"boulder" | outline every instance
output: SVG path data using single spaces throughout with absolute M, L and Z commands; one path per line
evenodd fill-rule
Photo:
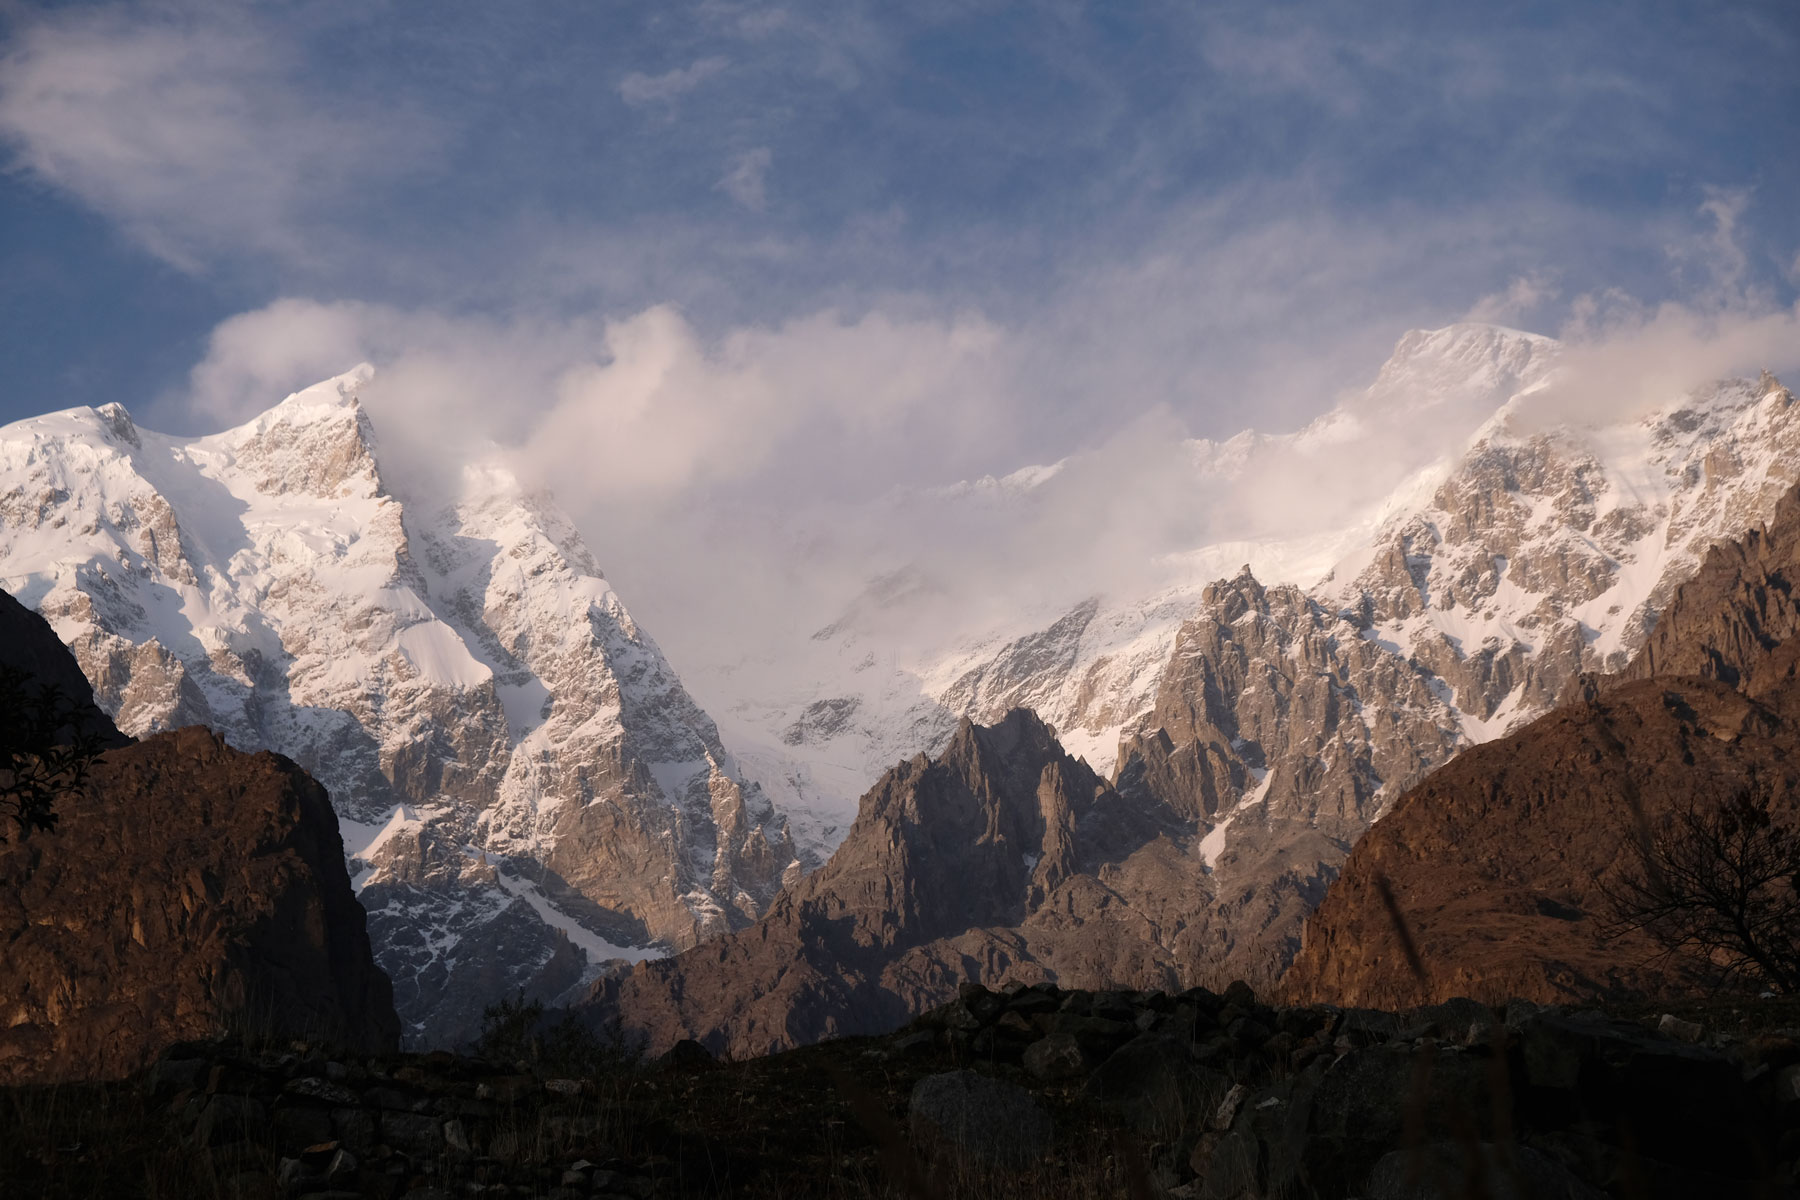
M 1023 1056 L 1023 1065 L 1026 1071 L 1039 1080 L 1052 1081 L 1072 1078 L 1082 1075 L 1088 1069 L 1089 1061 L 1078 1040 L 1070 1034 L 1056 1033 L 1039 1040 L 1026 1049 Z
M 1127 1043 L 1097 1067 L 1082 1088 L 1083 1095 L 1140 1131 L 1171 1136 L 1213 1114 L 1231 1087 L 1231 1080 L 1222 1073 L 1194 1064 L 1184 1043 L 1166 1036 L 1146 1033 Z
M 1546 1010 L 1520 1022 L 1516 1035 L 1522 1081 L 1520 1101 L 1538 1127 L 1573 1131 L 1609 1141 L 1623 1135 L 1671 1165 L 1748 1176 L 1771 1141 L 1736 1064 L 1719 1053 L 1654 1035 L 1644 1029 L 1592 1013 L 1565 1014 Z

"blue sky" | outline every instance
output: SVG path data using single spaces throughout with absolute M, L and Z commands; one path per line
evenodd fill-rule
M 779 508 L 803 496 L 854 499 L 1050 460 L 1151 420 L 1201 437 L 1296 426 L 1369 377 L 1403 330 L 1476 316 L 1554 334 L 1640 323 L 1673 306 L 1703 326 L 1792 311 L 1800 272 L 1800 9 L 1791 3 L 1354 3 L 573 3 L 28 4 L 0 4 L 0 352 L 7 365 L 0 419 L 118 399 L 156 428 L 202 431 L 258 410 L 289 390 L 369 358 L 384 372 L 389 426 L 413 425 L 416 458 L 459 451 L 425 425 L 527 446 L 569 426 L 571 405 L 617 415 L 637 439 L 572 506 L 615 518 L 624 502 L 662 522 L 716 505 L 732 488 Z M 642 547 L 670 536 L 647 516 L 638 535 L 595 538 L 646 579 L 663 571 Z M 633 391 L 618 364 L 636 362 L 660 383 Z

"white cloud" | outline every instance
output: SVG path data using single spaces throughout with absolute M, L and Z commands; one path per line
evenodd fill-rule
M 727 171 L 716 186 L 746 208 L 760 213 L 767 205 L 766 183 L 773 161 L 772 151 L 766 147 L 759 147 L 737 154 L 731 161 Z
M 619 85 L 619 94 L 626 104 L 636 107 L 657 103 L 668 103 L 693 90 L 709 79 L 725 70 L 729 63 L 723 56 L 709 56 L 697 60 L 686 67 L 676 68 L 657 75 L 634 72 L 625 75 Z
M 424 126 L 403 111 L 389 112 L 378 129 L 339 114 L 326 102 L 302 100 L 289 81 L 297 69 L 280 46 L 219 10 L 152 18 L 124 9 L 99 9 L 29 24 L 0 61 L 0 137 L 13 148 L 17 162 L 117 222 L 150 251 L 187 271 L 199 270 L 214 252 L 253 250 L 292 258 L 310 253 L 306 231 L 334 201 L 414 162 L 430 141 Z
M 1505 325 L 1519 324 L 1538 312 L 1547 303 L 1557 298 L 1558 292 L 1547 273 L 1536 272 L 1515 277 L 1505 289 L 1485 295 L 1473 305 L 1462 319 L 1466 321 Z
M 369 359 L 378 370 L 365 395 L 397 482 L 418 492 L 445 486 L 468 455 L 501 451 L 559 496 L 639 616 L 683 665 L 733 661 L 750 641 L 804 637 L 837 616 L 873 575 L 911 564 L 934 586 L 904 617 L 935 634 L 1106 588 L 1128 589 L 1156 579 L 1161 557 L 1227 540 L 1324 532 L 1346 507 L 1373 499 L 1413 465 L 1456 447 L 1480 417 L 1454 405 L 1406 411 L 1404 437 L 1363 428 L 1356 449 L 1293 460 L 1247 448 L 1255 467 L 1236 485 L 1196 477 L 1193 417 L 1173 402 L 1207 390 L 1210 360 L 1264 433 L 1291 430 L 1367 382 L 1401 329 L 1385 302 L 1369 315 L 1380 331 L 1303 315 L 1282 335 L 1278 295 L 1368 274 L 1355 254 L 1320 275 L 1299 266 L 1324 243 L 1301 238 L 1287 266 L 1248 243 L 1198 273 L 1222 304 L 1261 310 L 1262 335 L 1228 362 L 1204 345 L 1185 358 L 1164 351 L 1188 320 L 1217 321 L 1186 289 L 1193 263 L 1180 258 L 1095 284 L 1029 324 L 1005 323 L 893 296 L 854 315 L 831 310 L 709 337 L 666 304 L 627 316 L 496 320 L 363 304 L 285 300 L 221 324 L 193 376 L 189 407 L 218 425 L 264 408 L 287 391 Z M 1724 375 L 1800 371 L 1800 312 L 1744 300 L 1723 309 L 1643 305 L 1617 294 L 1581 297 L 1565 329 L 1565 371 L 1521 419 L 1552 423 L 1613 419 Z M 1056 478 L 1023 502 L 945 502 L 934 488 L 1068 456 Z M 1528 302 L 1530 280 L 1493 302 Z M 1260 263 L 1265 291 L 1250 290 L 1251 263 Z
M 1521 420 L 1546 424 L 1607 422 L 1627 418 L 1713 381 L 1736 377 L 1752 377 L 1765 368 L 1784 375 L 1791 384 L 1800 370 L 1800 305 L 1787 308 L 1761 305 L 1751 298 L 1719 310 L 1671 303 L 1647 308 L 1624 295 L 1583 297 L 1576 316 L 1562 332 L 1567 345 L 1564 368 L 1551 386 L 1534 395 Z
M 456 464 L 497 447 L 558 496 L 651 629 L 692 660 L 713 659 L 760 620 L 824 622 L 893 546 L 856 541 L 875 531 L 849 520 L 889 491 L 923 478 L 955 479 L 1026 419 L 1025 398 L 1007 388 L 1018 376 L 1016 335 L 974 316 L 939 318 L 867 313 L 853 320 L 828 310 L 775 326 L 704 338 L 674 309 L 660 305 L 623 320 L 491 321 L 359 304 L 332 304 L 290 299 L 225 322 L 193 374 L 189 408 L 217 425 L 245 418 L 299 385 L 371 360 L 378 372 L 363 393 L 398 488 L 431 495 L 456 478 Z

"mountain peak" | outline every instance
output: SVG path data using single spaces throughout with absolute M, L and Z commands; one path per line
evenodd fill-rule
M 276 417 L 288 421 L 325 418 L 346 410 L 355 411 L 360 409 L 359 391 L 375 376 L 374 366 L 361 362 L 348 371 L 292 393 L 259 417 Z
M 1390 356 L 1390 361 L 1404 361 L 1420 357 L 1502 353 L 1519 348 L 1548 350 L 1561 347 L 1555 338 L 1496 324 L 1481 322 L 1459 322 L 1435 329 L 1411 329 L 1399 338 Z

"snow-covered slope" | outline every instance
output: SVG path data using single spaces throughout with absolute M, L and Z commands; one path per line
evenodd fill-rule
M 299 761 L 331 790 L 378 946 L 414 1038 L 439 1041 L 465 1035 L 498 995 L 570 988 L 600 968 L 600 958 L 682 948 L 754 918 L 795 861 L 786 827 L 757 787 L 744 785 L 715 728 L 620 602 L 568 521 L 496 464 L 470 465 L 435 499 L 397 497 L 383 478 L 374 433 L 356 398 L 367 368 L 301 391 L 245 425 L 207 438 L 175 439 L 139 429 L 119 405 L 57 413 L 0 428 L 0 584 L 51 619 L 123 730 L 136 734 L 197 722 L 216 727 L 241 748 L 273 748 Z

